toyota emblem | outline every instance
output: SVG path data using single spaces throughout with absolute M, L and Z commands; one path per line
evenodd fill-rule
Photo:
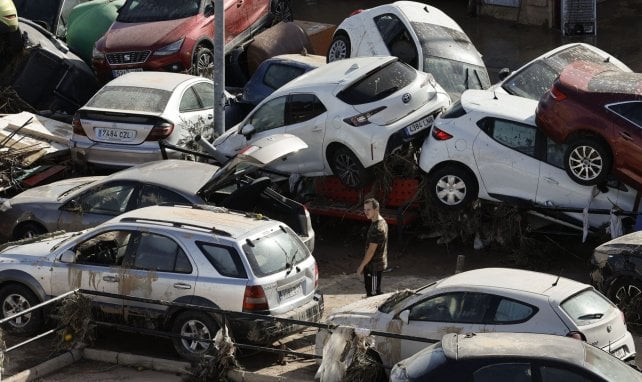
M 403 103 L 409 103 L 412 97 L 410 93 L 405 93 L 404 95 L 403 93 L 402 99 Z
M 606 328 L 608 333 L 611 333 L 612 329 L 612 326 L 610 325 L 609 324 Z

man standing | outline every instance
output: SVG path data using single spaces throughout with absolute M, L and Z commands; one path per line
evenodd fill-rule
M 381 216 L 379 212 L 379 203 L 375 198 L 370 198 L 364 201 L 364 212 L 366 217 L 372 222 L 367 232 L 365 254 L 363 259 L 357 270 L 357 275 L 364 274 L 364 281 L 367 297 L 382 294 L 381 285 L 382 275 L 387 266 L 387 249 L 388 227 L 387 223 Z

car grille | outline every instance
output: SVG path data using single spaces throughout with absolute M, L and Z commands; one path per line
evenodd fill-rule
M 124 52 L 110 53 L 106 54 L 107 61 L 110 65 L 129 64 L 141 63 L 145 62 L 150 55 L 152 51 L 134 51 L 132 52 Z

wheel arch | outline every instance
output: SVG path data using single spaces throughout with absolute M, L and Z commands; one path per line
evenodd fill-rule
M 35 225 L 43 229 L 44 233 L 49 232 L 45 224 L 38 220 L 37 220 L 33 218 L 35 217 L 31 216 L 21 221 L 17 224 L 14 227 L 11 233 L 11 236 L 14 240 L 16 237 L 16 233 L 18 229 L 26 225 L 31 224 Z
M 192 48 L 192 52 L 191 56 L 192 62 L 196 52 L 197 52 L 200 47 L 204 47 L 209 49 L 212 50 L 214 49 L 214 44 L 212 40 L 208 37 L 207 36 L 203 36 L 196 40 Z
M 335 141 L 328 144 L 326 148 L 325 155 L 325 159 L 326 163 L 330 166 L 330 159 L 337 150 L 343 147 L 351 151 L 355 155 L 357 159 L 361 162 L 360 157 L 357 153 L 358 151 L 356 150 L 350 145 L 342 141 Z M 371 166 L 366 166 L 362 162 L 361 165 L 365 167 L 363 168 L 367 168 Z
M 47 299 L 47 293 L 39 282 L 33 276 L 26 272 L 18 270 L 7 270 L 3 271 L 0 271 L 0 289 L 12 284 L 24 286 L 30 290 L 36 297 L 41 302 Z
M 428 177 L 431 177 L 436 171 L 440 170 L 445 167 L 456 167 L 469 174 L 476 183 L 478 190 L 482 182 L 478 178 L 475 172 L 467 165 L 461 162 L 453 160 L 446 160 L 435 165 L 431 168 L 427 174 Z
M 206 298 L 199 296 L 182 296 L 172 301 L 176 303 L 194 305 L 194 308 L 187 307 L 181 306 L 170 306 L 166 313 L 164 322 L 164 326 L 166 329 L 170 329 L 176 319 L 181 313 L 192 310 L 196 310 L 200 311 L 197 306 L 201 306 L 210 308 L 221 309 L 217 304 L 210 300 Z M 212 315 L 218 321 L 214 314 L 205 310 L 201 310 L 205 313 Z
M 583 128 L 578 130 L 567 136 L 563 143 L 568 144 L 576 140 L 584 138 L 596 139 L 608 152 L 612 159 L 613 157 L 613 152 L 611 146 L 603 135 L 591 129 L 587 128 Z

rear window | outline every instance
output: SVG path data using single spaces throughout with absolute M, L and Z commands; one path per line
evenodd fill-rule
M 590 324 L 602 319 L 605 316 L 613 309 L 613 305 L 603 296 L 594 290 L 592 289 L 587 289 L 565 300 L 561 305 L 562 310 L 565 311 L 578 326 L 582 326 Z
M 171 95 L 171 92 L 157 89 L 123 86 L 105 86 L 93 97 L 86 104 L 87 107 L 112 109 L 118 109 L 132 111 L 143 111 L 159 113 L 163 111 Z
M 413 68 L 406 64 L 399 61 L 394 61 L 369 73 L 366 76 L 342 91 L 336 96 L 345 103 L 355 105 L 378 101 L 386 97 L 407 86 L 415 80 L 417 73 Z
M 311 254 L 295 233 L 288 226 L 281 226 L 281 229 L 257 238 L 248 239 L 242 248 L 245 253 L 249 263 L 255 276 L 260 277 L 266 276 L 287 270 L 292 268 L 309 257 Z

